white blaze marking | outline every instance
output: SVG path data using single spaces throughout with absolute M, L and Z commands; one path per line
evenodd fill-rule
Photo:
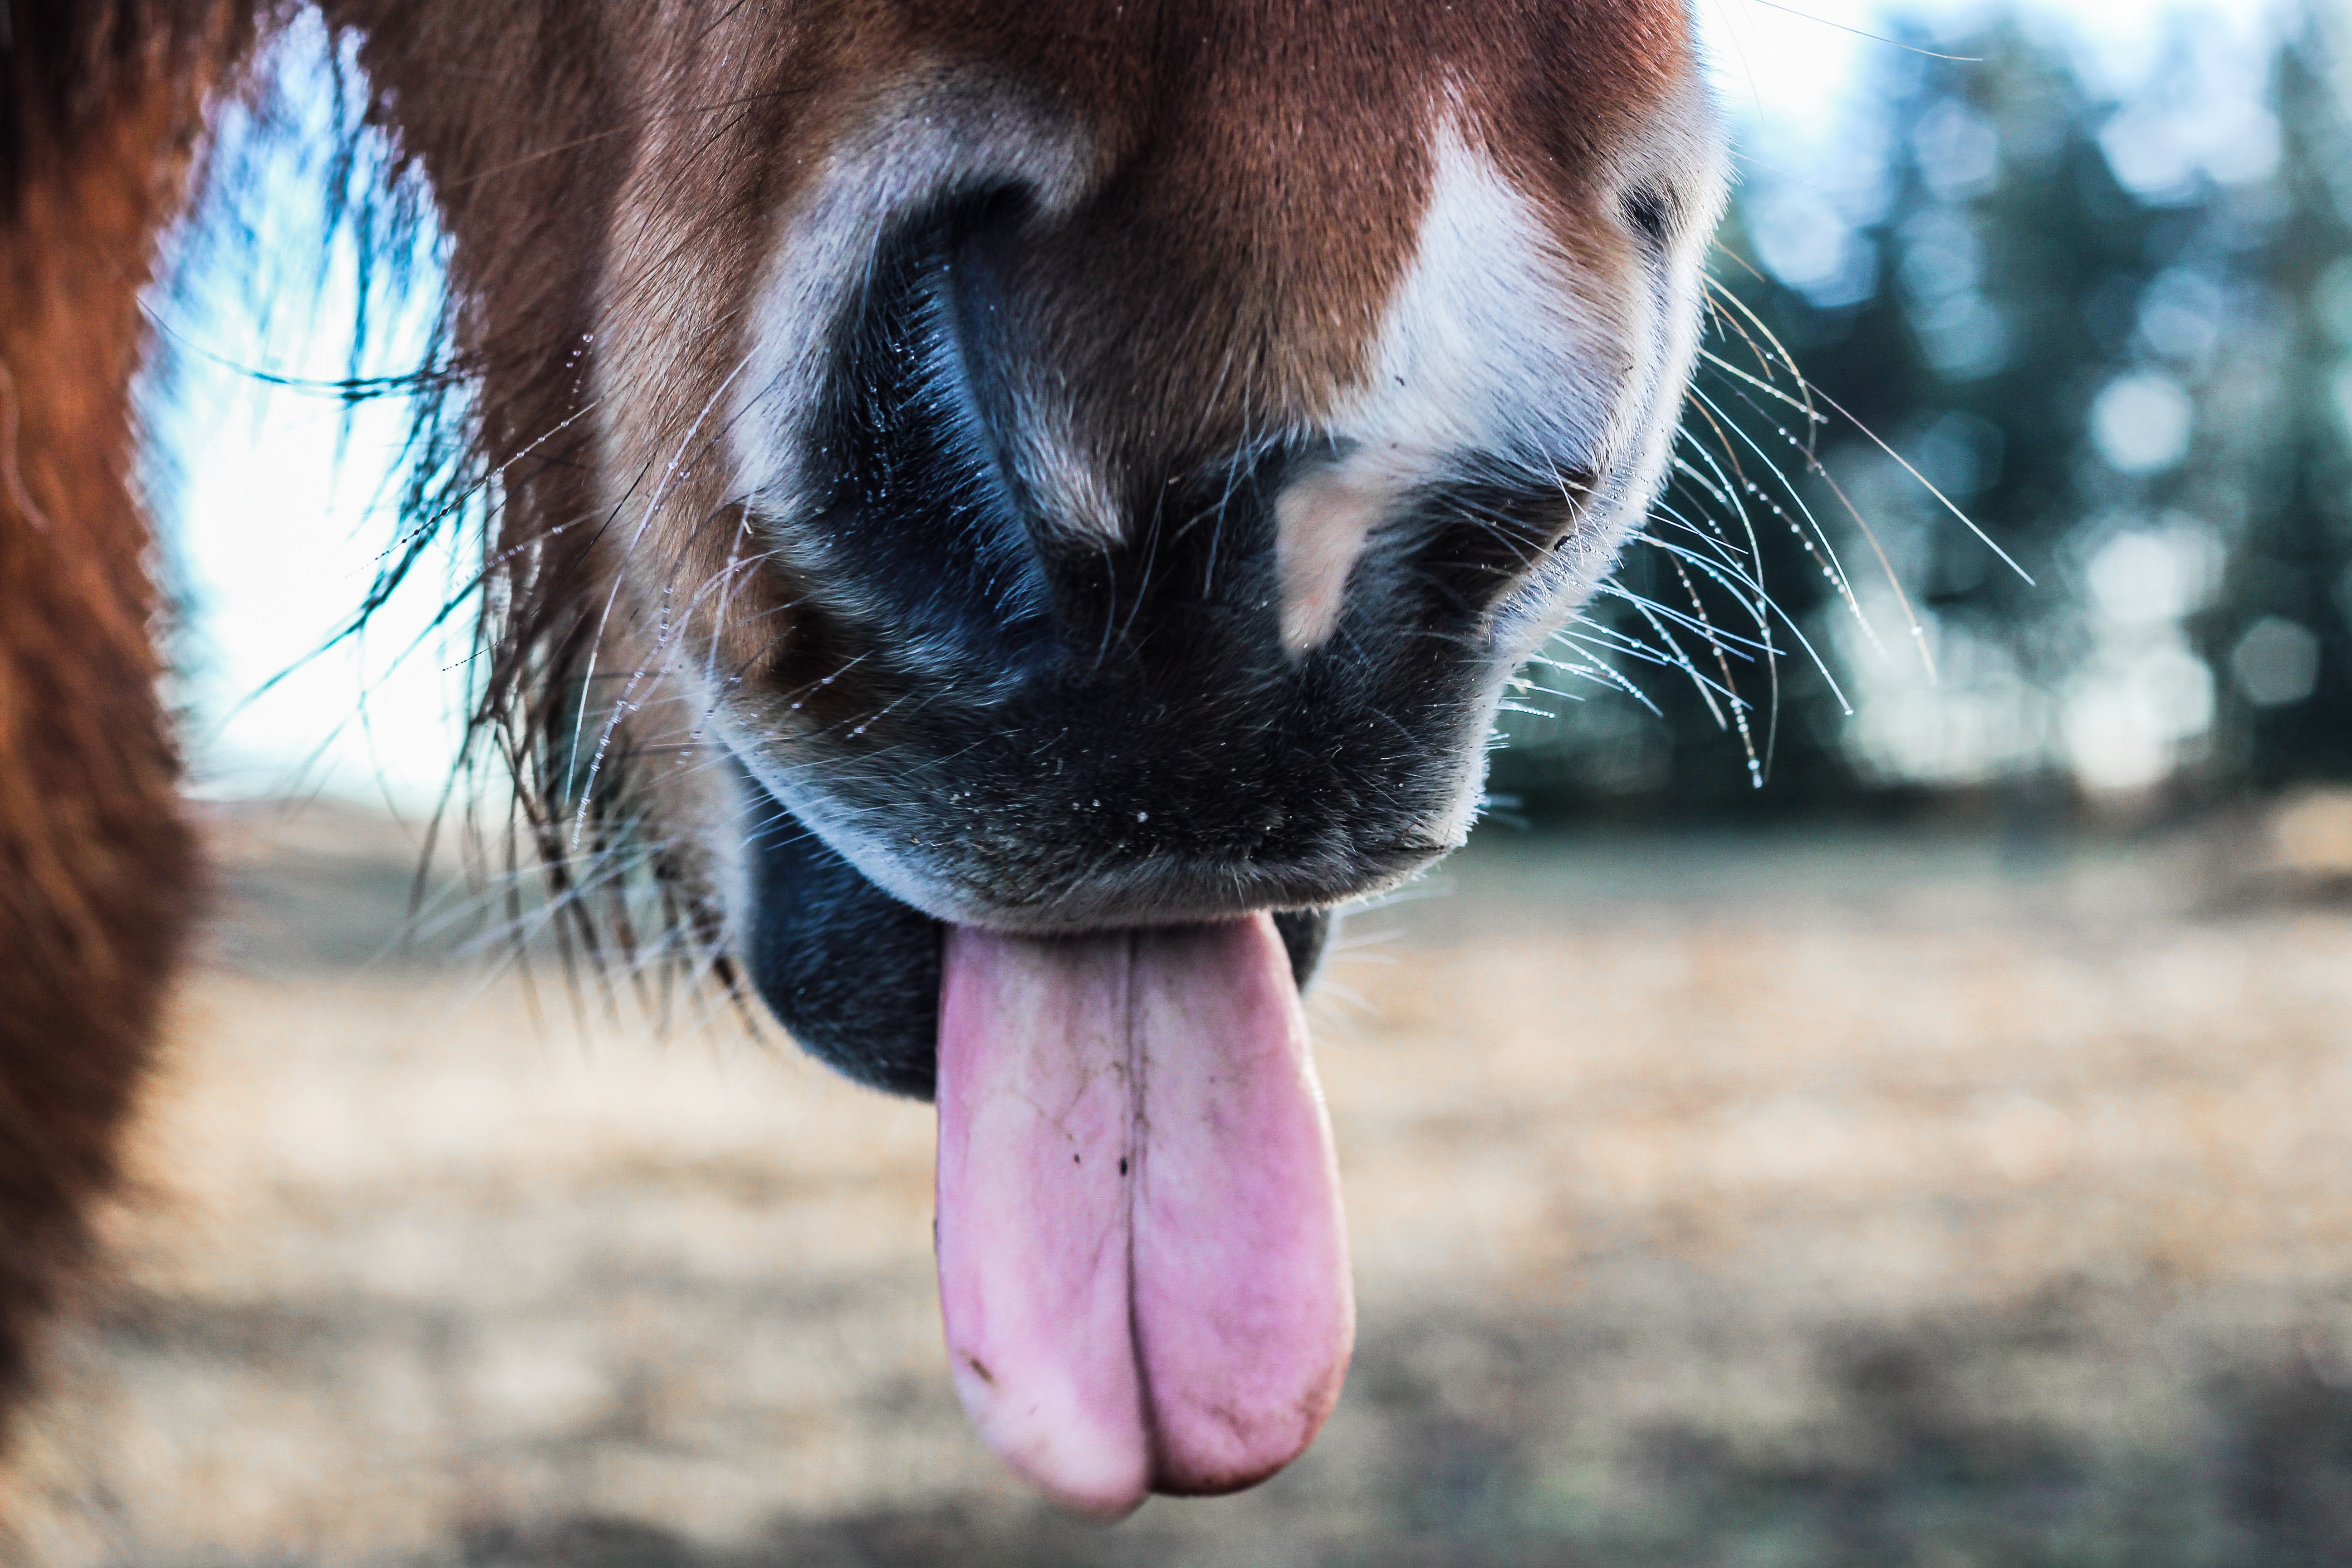
M 1536 464 L 1573 453 L 1584 466 L 1601 466 L 1622 381 L 1606 369 L 1609 310 L 1585 294 L 1528 205 L 1485 155 L 1467 146 L 1449 121 L 1435 130 L 1433 185 L 1411 265 L 1384 312 L 1369 378 L 1344 395 L 1323 426 L 1350 449 L 1339 466 L 1303 476 L 1276 501 L 1276 540 L 1285 646 L 1297 655 L 1328 638 L 1343 607 L 1346 581 L 1371 534 L 1399 499 L 1465 454 Z
M 1395 498 L 1392 489 L 1340 470 L 1324 470 L 1306 477 L 1287 488 L 1276 503 L 1276 560 L 1282 599 L 1282 636 L 1285 647 L 1295 654 L 1320 645 L 1334 630 L 1342 606 L 1347 576 L 1370 533 Z

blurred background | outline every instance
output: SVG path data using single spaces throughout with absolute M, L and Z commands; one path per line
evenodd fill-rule
M 1697 428 L 1649 549 L 1633 552 L 1624 582 L 1660 607 L 1605 603 L 1587 647 L 1635 638 L 1667 662 L 1616 659 L 1648 700 L 1586 703 L 1564 724 L 1517 715 L 1496 775 L 1535 820 L 1688 820 L 1914 811 L 1973 799 L 2011 817 L 2156 819 L 2296 784 L 2344 779 L 2352 764 L 2352 19 L 2340 5 L 2114 14 L 1972 9 L 1956 17 L 1880 13 L 1874 29 L 1910 47 L 1857 49 L 1837 109 L 1806 125 L 1765 118 L 1743 143 L 1742 183 L 1717 276 L 1740 304 L 1700 381 Z M 1784 621 L 1777 686 L 1735 663 L 1733 687 L 1777 713 L 1777 743 L 1754 791 L 1703 682 L 1670 679 L 1685 658 L 1717 674 L 1698 618 L 1759 636 L 1755 617 L 1692 569 L 1691 540 L 1753 525 L 1762 546 L 1758 579 Z M 1819 397 L 1767 366 L 1782 347 Z
M 1115 1531 L 1069 1525 L 1025 1497 L 963 1428 L 940 1363 L 929 1256 L 929 1114 L 839 1085 L 708 996 L 577 984 L 478 917 L 487 893 L 424 841 L 463 730 L 466 632 L 439 616 L 464 552 L 428 560 L 360 637 L 335 640 L 395 544 L 409 412 L 396 396 L 347 405 L 326 384 L 412 369 L 433 349 L 430 226 L 387 247 L 322 195 L 343 179 L 310 153 L 348 111 L 320 39 L 297 29 L 271 121 L 232 123 L 268 155 L 237 210 L 185 242 L 146 403 L 159 438 L 148 478 L 183 588 L 181 700 L 223 873 L 215 930 L 95 1288 L 9 1491 L 21 1557 L 50 1563 L 886 1564 L 2315 1564 L 2352 1560 L 2352 10 L 2339 2 L 1924 4 L 1699 0 L 1740 181 L 1714 269 L 1719 300 L 1673 483 L 1612 591 L 1531 669 L 1503 716 L 1487 823 L 1439 877 L 1352 921 L 1313 1007 L 1358 1248 L 1362 1349 L 1332 1429 L 1293 1471 L 1240 1500 L 1154 1504 Z

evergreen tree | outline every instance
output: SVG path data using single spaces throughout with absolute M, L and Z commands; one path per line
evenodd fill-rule
M 2295 46 L 2280 52 L 2273 80 L 2283 153 L 2272 211 L 2260 215 L 2242 264 L 2252 293 L 2276 327 L 2250 347 L 2245 375 L 2262 395 L 2244 411 L 2247 438 L 2217 453 L 2237 519 L 2223 595 L 2200 628 L 2222 692 L 2209 786 L 2272 788 L 2305 780 L 2352 781 L 2352 124 L 2345 110 L 2347 26 L 2341 16 L 2315 7 Z
M 1609 660 L 1639 699 L 1609 691 L 1607 676 L 1542 670 L 1554 689 L 1586 695 L 1555 721 L 1509 714 L 1496 784 L 1541 818 L 1612 810 L 1681 816 L 1855 808 L 1906 795 L 1837 692 L 1868 684 L 1872 659 L 1911 660 L 1910 612 L 1927 623 L 1943 684 L 1906 699 L 1987 768 L 2046 778 L 2114 743 L 2079 726 L 2086 679 L 2115 676 L 2165 742 L 2201 730 L 2214 691 L 2220 716 L 2193 776 L 2208 791 L 2352 774 L 2352 152 L 2344 110 L 2345 23 L 2317 9 L 2273 69 L 2271 97 L 2284 130 L 2276 174 L 2223 182 L 2192 162 L 2166 164 L 2166 142 L 2202 112 L 2210 65 L 2189 33 L 2129 104 L 2103 100 L 2060 50 L 2012 18 L 1967 39 L 1883 54 L 1853 145 L 1877 174 L 1841 268 L 1799 289 L 1761 268 L 1786 178 L 1766 174 L 1738 195 L 1717 273 L 1726 300 L 1696 390 L 1680 468 L 1657 519 L 1562 656 L 1570 666 Z M 2168 613 L 2095 602 L 2191 592 L 2109 570 L 2136 539 L 2158 555 L 2218 541 L 2230 559 L 2221 599 L 2194 624 L 2210 681 Z M 1768 670 L 1744 600 L 1759 580 L 1776 605 Z M 1774 348 L 1784 344 L 1819 395 L 1817 423 Z M 1932 749 L 1914 748 L 1915 784 L 1937 784 Z M 1752 702 L 1744 738 L 1725 688 Z M 1870 606 L 1875 638 L 1855 631 L 1854 605 Z

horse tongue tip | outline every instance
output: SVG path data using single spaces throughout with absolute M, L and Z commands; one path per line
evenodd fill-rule
M 1257 1486 L 1281 1471 L 1304 1453 L 1307 1444 L 1302 1442 L 1297 1448 L 1276 1458 L 1235 1471 L 1190 1471 L 1162 1468 L 1154 1470 L 1150 1489 L 1155 1495 L 1202 1499 L 1232 1495 Z
M 1335 1399 L 1353 1337 L 1346 1250 L 1328 1140 L 1286 952 L 1264 916 L 1223 926 L 1044 942 L 950 930 L 941 1006 L 940 1224 L 940 1297 L 965 1405 L 992 1447 L 1066 1510 L 1098 1520 L 1124 1517 L 1150 1491 L 1210 1496 L 1255 1485 L 1305 1451 Z
M 1141 1476 L 1114 1479 L 1081 1476 L 1008 1461 L 1060 1510 L 1086 1521 L 1105 1525 L 1115 1524 L 1132 1515 L 1159 1488 L 1150 1479 Z
M 1153 1493 L 1166 1490 L 1150 1479 L 1139 1475 L 1117 1479 L 1077 1473 L 1063 1468 L 1039 1464 L 998 1447 L 999 1456 L 1060 1510 L 1083 1521 L 1099 1524 L 1114 1524 L 1132 1515 Z
M 1050 1363 L 1023 1383 L 1005 1387 L 978 1357 L 950 1348 L 958 1395 L 981 1436 L 1000 1458 L 1064 1511 L 1088 1520 L 1111 1523 L 1135 1511 L 1151 1490 L 1147 1433 L 1122 1388 L 1085 1387 L 1078 1381 L 1057 1377 Z

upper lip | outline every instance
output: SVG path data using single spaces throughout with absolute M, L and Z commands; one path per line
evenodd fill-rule
M 1033 846 L 1016 837 L 1003 853 L 880 824 L 866 812 L 843 813 L 819 796 L 793 798 L 787 808 L 877 888 L 936 920 L 1013 932 L 1069 932 L 1220 920 L 1264 910 L 1328 907 L 1394 888 L 1457 846 L 1423 836 L 1368 843 L 1334 832 L 1280 855 L 1219 852 L 1215 844 L 1107 853 L 1093 858 L 1025 853 Z
M 1261 910 L 1327 907 L 1393 888 L 1456 847 L 1423 841 L 1351 849 L 1345 857 L 1313 864 L 1260 862 L 1159 855 L 1105 868 L 1078 880 L 1025 889 L 956 875 L 953 868 L 933 881 L 939 892 L 923 906 L 950 921 L 998 930 L 1043 933 L 1188 923 L 1238 916 Z

